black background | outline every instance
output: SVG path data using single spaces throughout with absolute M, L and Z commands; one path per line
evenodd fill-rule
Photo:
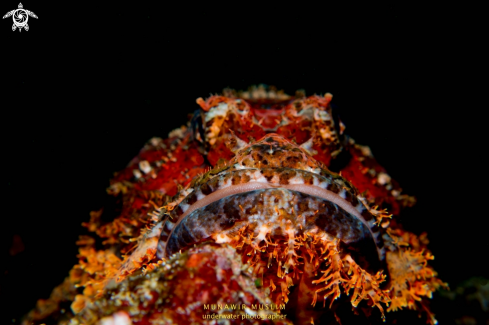
M 324 3 L 320 6 L 304 3 L 294 5 L 257 3 L 217 5 L 184 3 L 157 5 L 147 2 L 52 5 L 36 2 L 23 2 L 24 8 L 33 11 L 40 19 L 29 18 L 30 31 L 11 32 L 12 18 L 1 20 L 0 30 L 2 67 L 0 112 L 1 134 L 0 290 L 2 322 L 18 322 L 22 314 L 33 308 L 37 299 L 46 298 L 77 261 L 75 241 L 82 232 L 81 222 L 88 220 L 90 210 L 101 208 L 112 173 L 123 168 L 152 136 L 166 137 L 169 131 L 186 123 L 188 115 L 198 108 L 194 99 L 219 92 L 226 87 L 244 89 L 253 84 L 266 83 L 292 94 L 298 89 L 305 89 L 308 95 L 330 92 L 350 135 L 359 143 L 369 145 L 377 159 L 401 185 L 405 192 L 418 198 L 417 206 L 403 213 L 403 225 L 413 233 L 427 232 L 435 259 L 432 263 L 442 279 L 454 287 L 463 280 L 476 275 L 489 276 L 487 228 L 488 215 L 486 138 L 487 78 L 483 64 L 483 45 L 481 8 L 370 4 L 341 6 Z M 21 236 L 25 250 L 13 256 L 9 253 L 15 235 Z M 18 3 L 3 1 L 1 15 L 17 7 Z M 437 310 L 437 318 L 443 319 L 443 310 Z

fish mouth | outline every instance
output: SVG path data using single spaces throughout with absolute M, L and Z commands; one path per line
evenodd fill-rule
M 167 219 L 160 236 L 157 249 L 158 257 L 165 258 L 200 242 L 211 239 L 218 243 L 232 242 L 238 231 L 244 227 L 252 230 L 255 243 L 259 246 L 268 243 L 268 239 L 314 235 L 329 240 L 339 238 L 345 248 L 359 264 L 366 269 L 375 271 L 379 269 L 383 257 L 381 248 L 377 241 L 379 237 L 372 228 L 373 220 L 366 207 L 346 188 L 340 188 L 335 181 L 326 177 L 306 171 L 287 168 L 241 169 L 220 174 L 198 187 L 183 200 L 171 213 L 171 218 Z
M 271 188 L 249 191 L 224 197 L 205 206 L 194 210 L 179 222 L 174 229 L 166 245 L 166 252 L 167 256 L 171 255 L 202 241 L 212 237 L 217 243 L 231 242 L 241 228 L 246 227 L 250 228 L 256 236 L 256 242 L 258 246 L 262 245 L 271 238 L 287 240 L 290 236 L 297 237 L 306 234 L 314 234 L 329 240 L 339 238 L 360 266 L 366 269 L 379 269 L 378 257 L 374 240 L 367 226 L 357 218 L 333 202 L 315 196 L 284 188 Z

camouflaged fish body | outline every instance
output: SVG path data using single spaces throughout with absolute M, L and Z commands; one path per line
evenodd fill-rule
M 402 193 L 402 189 L 376 161 L 368 147 L 357 144 L 343 132 L 345 127 L 331 107 L 332 94 L 307 96 L 301 91 L 292 97 L 271 88 L 259 86 L 244 92 L 225 90 L 223 94 L 196 100 L 200 107 L 188 125 L 171 132 L 168 139 L 152 139 L 132 162 L 113 179 L 109 194 L 123 196 L 122 213 L 111 222 L 101 220 L 101 211 L 94 211 L 85 226 L 104 240 L 102 250 L 95 247 L 95 239 L 83 235 L 77 243 L 80 247 L 79 264 L 75 265 L 66 284 L 56 289 L 48 302 L 42 301 L 27 324 L 60 310 L 60 291 L 68 292 L 63 301 L 72 301 L 73 324 L 115 321 L 115 315 L 137 323 L 216 323 L 215 319 L 205 321 L 209 304 L 252 304 L 256 301 L 286 306 L 276 313 L 288 317 L 285 323 L 374 324 L 376 319 L 385 319 L 385 313 L 410 308 L 426 315 L 427 322 L 436 325 L 436 320 L 428 307 L 428 300 L 439 287 L 446 287 L 429 264 L 433 257 L 427 247 L 428 241 L 425 234 L 417 236 L 403 229 L 398 217 L 402 208 L 414 205 L 415 199 Z M 77 293 L 66 289 L 74 285 L 85 289 Z M 231 274 L 240 283 L 229 284 Z M 404 315 L 400 314 L 391 321 L 395 323 Z

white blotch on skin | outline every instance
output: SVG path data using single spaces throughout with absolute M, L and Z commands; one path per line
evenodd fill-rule
M 377 181 L 379 185 L 384 185 L 391 182 L 391 177 L 387 174 L 382 172 L 380 173 L 379 173 L 377 177 Z
M 148 161 L 144 160 L 143 160 L 139 162 L 139 166 L 140 170 L 144 172 L 146 174 L 148 174 L 152 169 Z

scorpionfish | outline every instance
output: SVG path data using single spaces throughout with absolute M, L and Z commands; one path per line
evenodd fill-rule
M 95 236 L 80 236 L 78 261 L 63 284 L 57 287 L 49 299 L 41 300 L 24 320 L 25 324 L 53 319 L 62 324 L 252 324 L 256 323 L 293 324 L 369 324 L 397 318 L 404 308 L 417 310 L 428 323 L 436 324 L 427 301 L 440 286 L 446 286 L 428 264 L 433 257 L 427 247 L 428 242 L 425 234 L 418 236 L 403 229 L 398 218 L 400 210 L 415 203 L 414 197 L 403 194 L 399 186 L 375 160 L 369 148 L 358 144 L 344 133 L 345 127 L 331 107 L 332 94 L 307 96 L 300 90 L 292 97 L 272 87 L 259 86 L 240 92 L 227 89 L 220 95 L 196 99 L 199 107 L 188 124 L 171 132 L 167 139 L 152 138 L 126 168 L 115 176 L 108 191 L 120 203 L 120 209 L 110 218 L 101 218 L 107 211 L 92 211 L 90 221 L 83 224 Z M 60 308 L 70 303 L 70 311 Z

